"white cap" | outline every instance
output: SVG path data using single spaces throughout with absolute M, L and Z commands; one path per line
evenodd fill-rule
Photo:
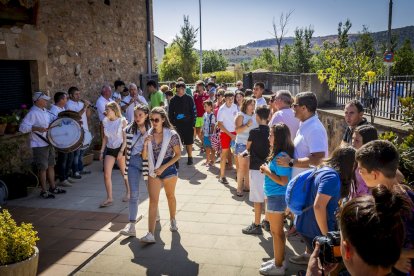
M 51 98 L 44 93 L 42 92 L 35 92 L 32 98 L 33 102 L 35 102 L 40 99 L 45 99 L 43 100 L 49 101 Z

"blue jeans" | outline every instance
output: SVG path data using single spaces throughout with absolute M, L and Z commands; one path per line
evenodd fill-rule
M 144 181 L 142 174 L 142 159 L 140 155 L 132 155 L 129 161 L 128 174 L 128 180 L 130 189 L 129 212 L 129 221 L 134 222 L 136 221 L 138 210 L 139 187 L 140 183 Z
M 78 161 L 78 171 L 81 172 L 82 172 L 84 168 L 83 163 L 83 159 L 85 151 L 86 150 L 80 150 Z
M 64 181 L 64 180 L 68 179 L 69 171 L 70 171 L 73 160 L 73 154 L 72 152 L 68 153 L 58 152 L 57 169 L 60 181 Z
M 79 159 L 81 150 L 80 149 L 73 151 L 73 158 L 72 169 L 72 173 L 75 174 L 77 172 L 79 172 Z

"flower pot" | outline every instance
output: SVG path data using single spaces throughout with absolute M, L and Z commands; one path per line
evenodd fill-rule
M 16 124 L 7 124 L 5 131 L 6 134 L 14 134 L 16 133 L 18 129 L 18 125 Z
M 34 247 L 35 251 L 33 255 L 29 258 L 21 262 L 3 266 L 0 266 L 0 275 L 5 276 L 18 276 L 22 275 L 29 276 L 35 276 L 37 273 L 39 255 L 39 251 L 37 247 Z
M 2 123 L 4 124 L 0 124 L 0 136 L 4 135 L 6 127 L 7 127 L 7 123 Z
M 90 165 L 93 161 L 94 159 L 94 154 L 90 153 L 91 154 L 87 154 L 83 156 L 83 165 L 86 166 Z

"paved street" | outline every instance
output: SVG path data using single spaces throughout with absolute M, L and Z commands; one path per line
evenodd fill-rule
M 182 159 L 176 192 L 177 200 L 177 220 L 179 229 L 177 233 L 170 233 L 168 209 L 165 193 L 161 191 L 160 206 L 161 221 L 157 226 L 156 237 L 157 245 L 142 246 L 136 238 L 127 238 L 118 234 L 127 222 L 128 204 L 121 202 L 123 188 L 119 171 L 114 171 L 114 205 L 106 208 L 98 208 L 99 202 L 103 200 L 105 195 L 101 163 L 96 161 L 89 167 L 94 173 L 85 177 L 71 188 L 68 188 L 68 194 L 60 196 L 54 200 L 42 200 L 37 197 L 37 192 L 30 197 L 9 202 L 9 208 L 18 221 L 32 222 L 39 233 L 40 262 L 39 271 L 41 275 L 66 275 L 74 272 L 77 275 L 198 275 L 258 275 L 258 269 L 261 263 L 269 259 L 272 254 L 271 235 L 266 232 L 261 236 L 249 236 L 241 233 L 241 229 L 251 223 L 253 218 L 252 204 L 248 200 L 248 195 L 242 198 L 235 196 L 235 170 L 228 171 L 230 184 L 225 186 L 217 181 L 218 165 L 210 169 L 201 165 L 203 161 L 196 151 L 195 156 L 196 166 L 185 166 L 186 157 Z M 147 221 L 148 197 L 145 186 L 141 185 L 139 212 L 143 217 L 136 225 L 138 238 L 147 232 Z M 304 244 L 296 236 L 287 242 L 287 257 L 304 250 Z M 286 275 L 295 275 L 298 270 L 305 267 L 290 264 Z

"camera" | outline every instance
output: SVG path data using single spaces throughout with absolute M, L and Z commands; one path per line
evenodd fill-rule
M 341 262 L 342 259 L 340 249 L 340 240 L 341 240 L 339 231 L 331 231 L 326 234 L 326 236 L 316 236 L 313 241 L 313 247 L 315 247 L 316 242 L 319 242 L 320 246 L 319 257 L 320 261 L 322 264 L 327 263 L 337 263 Z

